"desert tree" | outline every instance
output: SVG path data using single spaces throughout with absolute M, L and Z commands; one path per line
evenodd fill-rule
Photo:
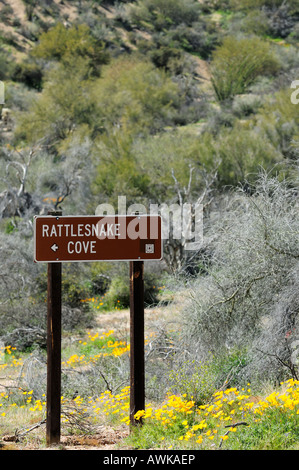
M 255 185 L 253 195 L 246 191 L 237 191 L 221 202 L 211 216 L 207 232 L 210 247 L 211 261 L 204 276 L 199 276 L 193 285 L 190 303 L 186 311 L 189 335 L 201 351 L 202 358 L 211 352 L 217 356 L 223 355 L 228 357 L 236 351 L 247 356 L 247 366 L 242 372 L 252 378 L 280 378 L 291 370 L 281 365 L 290 361 L 291 349 L 290 344 L 291 334 L 294 339 L 298 333 L 298 296 L 297 292 L 298 272 L 298 205 L 297 190 L 285 181 L 281 182 L 278 178 L 263 174 Z M 271 358 L 272 367 L 268 367 Z
M 0 213 L 2 218 L 13 217 L 23 217 L 26 213 L 35 211 L 39 212 L 40 209 L 38 201 L 30 188 L 30 174 L 33 163 L 37 159 L 40 152 L 40 144 L 33 146 L 29 146 L 22 148 L 14 147 L 9 144 L 3 147 L 2 152 L 2 163 L 3 175 L 1 179 L 2 185 L 4 189 L 0 195 L 0 205 L 1 211 Z
M 187 186 L 182 186 L 176 177 L 174 170 L 171 170 L 174 192 L 176 196 L 176 203 L 169 206 L 170 211 L 173 207 L 172 220 L 170 220 L 170 212 L 163 210 L 164 204 L 161 205 L 161 209 L 162 223 L 169 233 L 165 233 L 166 238 L 163 245 L 164 251 L 164 259 L 171 272 L 182 273 L 193 273 L 197 271 L 197 263 L 199 254 L 205 251 L 203 235 L 203 231 L 204 217 L 206 217 L 211 203 L 213 199 L 214 187 L 217 177 L 217 166 L 213 172 L 208 172 L 204 169 L 201 170 L 201 185 L 196 190 L 192 189 L 192 181 L 194 177 L 195 167 L 189 165 L 189 178 Z

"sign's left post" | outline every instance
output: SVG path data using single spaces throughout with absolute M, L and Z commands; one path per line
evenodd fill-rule
M 60 262 L 48 262 L 47 307 L 47 404 L 46 427 L 46 440 L 48 445 L 60 443 L 61 423 L 60 425 L 61 415 L 61 304 L 62 266 Z M 63 214 L 60 210 L 55 212 L 49 212 L 49 215 L 59 217 Z

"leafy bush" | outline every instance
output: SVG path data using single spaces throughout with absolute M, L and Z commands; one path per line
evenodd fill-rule
M 269 19 L 265 12 L 257 9 L 253 9 L 245 13 L 238 12 L 233 16 L 232 20 L 229 25 L 229 30 L 232 34 L 236 35 L 240 32 L 247 35 L 254 35 L 265 38 L 264 37 L 270 34 L 269 25 Z
M 252 94 L 247 94 L 249 95 L 244 95 L 236 96 L 233 102 L 232 107 L 233 112 L 240 118 L 249 116 L 252 114 L 256 114 L 262 105 L 262 100 L 260 96 Z
M 122 308 L 128 308 L 130 305 L 130 290 L 129 275 L 118 275 L 113 278 L 111 282 L 110 286 L 105 297 L 106 308 L 114 309 L 115 307 Z M 155 275 L 145 272 L 144 275 L 144 301 L 146 306 L 151 306 L 157 303 L 159 299 L 159 291 L 156 284 L 157 283 L 157 279 Z
M 130 15 L 132 23 L 136 23 L 139 27 L 147 29 L 154 29 L 158 31 L 182 24 L 190 25 L 191 24 L 198 19 L 200 11 L 200 5 L 195 0 L 187 0 L 183 2 L 176 0 L 140 0 L 131 6 Z
M 250 10 L 254 8 L 271 7 L 279 7 L 286 2 L 279 0 L 242 0 L 244 1 L 240 2 L 237 0 L 230 0 L 231 7 L 236 9 L 239 10 L 239 9 L 244 10 Z M 292 11 L 299 7 L 298 6 L 297 0 L 288 0 L 288 4 Z
M 218 41 L 218 32 L 214 22 L 205 16 L 201 15 L 201 6 L 192 0 L 185 2 L 180 2 L 176 0 L 166 0 L 162 3 L 155 0 L 145 1 L 141 1 L 131 7 L 128 14 L 133 27 L 135 23 L 139 28 L 150 32 L 152 40 L 146 39 L 141 35 L 142 41 L 138 41 L 138 33 L 130 34 L 136 42 L 138 47 L 153 42 L 152 53 L 155 47 L 168 50 L 170 55 L 172 48 L 176 54 L 184 50 L 198 54 L 202 57 L 208 58 Z
M 4 5 L 6 6 L 2 7 L 0 14 L 0 20 L 5 24 L 10 24 L 11 18 L 11 17 L 14 13 L 14 12 L 13 8 L 9 5 Z
M 124 276 L 119 276 L 113 278 L 106 296 L 105 297 L 105 301 L 107 308 L 112 309 L 116 307 L 123 308 L 128 308 L 130 304 L 129 282 L 129 278 Z
M 50 147 L 59 145 L 61 141 L 69 137 L 73 129 L 77 126 L 84 123 L 90 123 L 92 118 L 91 111 L 94 105 L 89 98 L 89 94 L 86 89 L 89 88 L 88 76 L 89 70 L 89 62 L 82 57 L 76 57 L 72 56 L 67 63 L 61 63 L 52 68 L 45 74 L 42 93 L 36 96 L 27 112 L 18 115 L 15 134 L 17 139 L 24 139 L 28 142 L 33 143 L 41 139 Z
M 0 80 L 2 80 L 7 79 L 10 75 L 13 69 L 13 64 L 11 60 L 10 55 L 7 51 L 2 45 L 2 41 L 0 37 Z
M 279 64 L 272 51 L 269 44 L 258 38 L 251 38 L 237 39 L 234 37 L 226 37 L 222 45 L 216 48 L 212 55 L 211 72 L 212 70 L 212 83 L 216 96 L 220 102 L 231 98 L 238 94 L 245 93 L 248 88 L 259 75 L 275 74 L 279 68 Z
M 223 130 L 216 142 L 215 149 L 219 162 L 219 181 L 221 186 L 228 185 L 236 185 L 249 181 L 253 181 L 257 178 L 258 170 L 262 167 L 270 171 L 275 164 L 279 164 L 283 160 L 281 155 L 269 141 L 265 140 L 264 135 L 237 123 L 231 130 Z
M 287 2 L 279 0 L 247 0 L 240 2 L 235 0 L 231 0 L 232 9 L 238 11 L 238 13 L 235 17 L 237 21 L 240 20 L 241 30 L 248 33 L 252 33 L 263 36 L 269 35 L 275 38 L 287 38 L 295 29 L 298 19 L 299 12 L 298 3 L 296 0 L 291 0 Z
M 39 42 L 32 52 L 32 56 L 48 60 L 53 60 L 67 62 L 75 57 L 81 57 L 88 61 L 94 74 L 98 75 L 100 71 L 100 66 L 108 62 L 109 56 L 105 50 L 104 44 L 93 37 L 88 26 L 84 24 L 67 28 L 60 23 L 58 24 L 46 32 L 42 33 L 39 38 Z
M 274 148 L 281 152 L 284 157 L 293 160 L 297 160 L 298 156 L 298 152 L 295 143 L 298 139 L 298 134 L 299 118 L 297 108 L 291 101 L 291 89 L 282 89 L 267 99 L 258 114 L 258 120 L 259 126 L 264 132 L 266 137 Z
M 24 63 L 19 63 L 15 65 L 11 76 L 12 81 L 21 82 L 28 86 L 28 87 L 38 89 L 36 90 L 41 90 L 42 86 L 42 82 L 43 74 L 41 69 L 37 64 L 22 62 Z
M 187 400 L 193 400 L 198 405 L 205 403 L 210 399 L 216 387 L 217 382 L 216 380 L 216 376 L 213 369 L 213 361 L 210 357 L 203 362 L 194 360 L 187 360 L 174 365 L 173 369 L 170 374 L 170 391 L 181 396 L 186 395 Z
M 113 61 L 103 71 L 102 77 L 94 83 L 92 95 L 97 105 L 97 118 L 98 126 L 103 126 L 107 129 L 120 127 L 130 133 L 136 134 L 146 132 L 154 133 L 171 123 L 181 102 L 177 86 L 165 71 L 157 69 L 148 60 L 141 60 L 136 56 L 124 56 Z
M 184 23 L 179 25 L 168 33 L 170 45 L 175 40 L 179 43 L 182 48 L 192 53 L 195 53 L 204 59 L 210 58 L 211 53 L 219 43 L 219 37 L 216 27 L 206 19 L 201 18 L 193 23 L 191 27 L 187 27 Z

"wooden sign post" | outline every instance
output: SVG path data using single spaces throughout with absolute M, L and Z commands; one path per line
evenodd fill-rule
M 130 421 L 132 425 L 137 425 L 134 415 L 138 411 L 145 409 L 144 321 L 144 260 L 162 260 L 162 224 L 160 216 L 140 215 L 124 216 L 120 215 L 108 216 L 62 216 L 60 212 L 52 212 L 47 216 L 35 216 L 34 221 L 34 263 L 48 263 L 48 306 L 47 329 L 47 417 L 46 424 L 47 444 L 60 443 L 61 387 L 61 281 L 62 275 L 61 262 L 121 261 L 130 261 Z
M 61 404 L 61 288 L 62 268 L 61 263 L 48 263 L 48 287 L 47 310 L 47 404 L 46 427 L 46 440 L 48 445 L 60 443 L 60 426 Z M 53 212 L 51 216 L 61 216 L 60 212 Z
M 144 261 L 132 261 L 130 264 L 130 423 L 134 426 L 138 423 L 142 423 L 142 420 L 135 420 L 134 416 L 137 411 L 145 409 L 145 371 L 144 348 Z

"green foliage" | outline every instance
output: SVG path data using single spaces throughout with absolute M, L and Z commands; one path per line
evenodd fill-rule
M 237 117 L 242 118 L 257 114 L 258 110 L 262 107 L 262 100 L 259 95 L 251 94 L 246 95 L 237 95 L 234 100 L 232 106 L 232 111 Z
M 256 129 L 250 121 L 243 123 L 235 121 L 230 129 L 222 125 L 213 132 L 208 130 L 202 133 L 199 137 L 192 134 L 187 134 L 182 138 L 181 132 L 173 132 L 165 133 L 154 139 L 142 139 L 134 141 L 133 154 L 139 157 L 138 163 L 140 169 L 149 179 L 148 189 L 151 200 L 157 203 L 161 203 L 161 193 L 166 200 L 171 200 L 175 195 L 173 172 L 182 187 L 187 187 L 190 175 L 190 165 L 196 169 L 191 188 L 191 196 L 195 197 L 199 190 L 204 187 L 205 176 L 217 168 L 217 183 L 219 188 L 228 185 L 235 186 L 242 182 L 255 180 L 260 167 L 271 170 L 274 166 L 279 169 L 278 164 L 283 163 L 283 156 L 276 147 L 276 142 L 267 138 L 267 134 Z
M 18 82 L 22 82 L 29 87 L 34 89 L 41 90 L 42 88 L 42 84 L 43 74 L 41 69 L 36 63 L 28 62 L 21 63 L 15 64 L 14 68 L 11 74 L 11 80 Z
M 16 221 L 14 217 L 13 219 L 11 219 L 7 220 L 4 226 L 4 231 L 6 234 L 10 234 L 17 230 L 17 223 L 18 217 Z
M 295 26 L 298 22 L 299 7 L 297 0 L 291 0 L 287 2 L 280 0 L 246 0 L 243 2 L 239 2 L 231 0 L 232 9 L 237 11 L 241 13 L 242 30 L 260 35 L 266 37 L 266 35 L 275 38 L 286 38 L 290 40 L 294 31 Z
M 11 60 L 10 55 L 4 47 L 3 47 L 2 43 L 2 39 L 0 36 L 0 80 L 2 80 L 7 79 L 10 75 L 13 69 L 13 64 Z
M 87 122 L 89 124 L 91 117 L 91 110 L 94 105 L 88 98 L 87 90 L 89 87 L 88 75 L 89 77 L 89 63 L 82 57 L 71 57 L 67 63 L 62 63 L 57 65 L 46 74 L 42 93 L 36 97 L 31 104 L 29 111 L 20 115 L 18 121 L 15 134 L 18 139 L 24 139 L 28 142 L 32 143 L 42 139 L 51 147 L 53 145 L 59 145 L 60 141 L 68 137 L 76 125 Z
M 176 0 L 138 0 L 131 8 L 130 14 L 131 16 L 131 21 L 137 24 L 137 25 L 146 29 L 154 29 L 157 31 L 162 31 L 165 29 L 182 24 L 190 25 L 191 24 L 198 19 L 200 12 L 200 5 L 195 0 L 187 0 L 183 2 Z
M 112 280 L 109 288 L 105 297 L 105 302 L 106 308 L 114 309 L 115 307 L 120 308 L 128 308 L 130 305 L 130 289 L 129 278 L 128 274 L 124 273 L 120 275 L 116 275 Z M 144 299 L 145 305 L 150 306 L 157 304 L 159 297 L 159 290 L 157 284 L 157 279 L 155 275 L 145 272 L 144 275 Z
M 87 285 L 83 270 L 81 270 L 79 265 L 75 265 L 65 264 L 63 268 L 62 289 L 62 300 L 63 304 L 72 307 L 82 307 L 81 300 L 87 298 L 90 292 L 89 286 Z M 39 276 L 36 281 L 37 288 L 36 297 L 42 302 L 46 301 L 47 291 L 47 274 L 45 269 Z M 83 305 L 83 309 L 85 308 Z
M 259 450 L 269 450 L 273 449 L 282 451 L 287 449 L 292 450 L 298 450 L 298 437 L 299 439 L 298 424 L 296 414 L 291 412 L 286 412 L 277 408 L 273 409 L 271 409 L 265 411 L 263 415 L 258 419 L 252 422 L 249 427 L 244 427 L 242 432 L 236 434 L 235 439 L 231 442 L 230 447 L 231 450 L 248 450 L 252 449 Z
M 176 197 L 172 172 L 183 187 L 187 187 L 190 175 L 189 169 L 189 165 L 210 171 L 213 167 L 214 163 L 214 154 L 208 147 L 208 136 L 202 135 L 200 139 L 195 135 L 183 135 L 178 131 L 171 131 L 162 133 L 153 139 L 150 137 L 143 139 L 135 139 L 132 151 L 137 159 L 142 172 L 146 174 L 149 180 L 148 190 L 151 201 L 157 203 L 161 203 Z M 203 175 L 198 172 L 195 177 L 190 191 L 196 193 L 203 183 Z
M 119 131 L 105 139 L 102 138 L 97 147 L 97 152 L 101 154 L 100 162 L 97 166 L 97 174 L 94 179 L 93 190 L 97 197 L 101 195 L 109 200 L 111 204 L 117 204 L 117 198 L 119 194 L 126 194 L 128 204 L 135 202 L 141 197 L 145 197 L 148 192 L 148 188 L 150 181 L 147 175 L 141 168 L 137 157 L 132 154 L 132 139 L 121 131 Z
M 11 17 L 14 13 L 14 11 L 10 5 L 4 5 L 6 6 L 2 7 L 0 14 L 0 19 L 4 24 L 8 24 L 10 23 L 10 19 Z
M 216 376 L 214 372 L 213 361 L 212 358 L 203 362 L 194 360 L 187 360 L 171 371 L 170 376 L 171 390 L 172 392 L 181 396 L 186 395 L 187 400 L 193 400 L 198 405 L 205 403 L 210 399 L 215 389 L 216 381 Z
M 128 135 L 151 132 L 156 132 L 168 124 L 172 123 L 177 113 L 182 99 L 179 95 L 179 88 L 164 71 L 158 70 L 149 62 L 130 57 L 123 57 L 113 62 L 103 70 L 103 76 L 94 80 L 90 76 L 89 60 L 82 57 L 71 56 L 67 62 L 61 62 L 45 74 L 43 91 L 32 104 L 29 112 L 20 115 L 16 131 L 16 136 L 32 142 L 42 138 L 52 144 L 59 145 L 60 141 L 68 137 L 74 128 L 82 124 L 87 124 L 92 132 L 99 133 L 105 130 L 110 133 L 120 128 L 125 131 Z
M 231 185 L 236 186 L 241 182 L 257 180 L 259 168 L 271 169 L 278 163 L 282 161 L 281 155 L 269 141 L 265 140 L 264 135 L 258 133 L 254 130 L 238 123 L 230 130 L 223 130 L 215 146 L 216 153 L 220 162 L 219 167 L 219 181 L 221 186 L 226 185 Z
M 240 2 L 237 0 L 230 0 L 231 7 L 236 9 L 243 10 L 252 10 L 253 8 L 272 7 L 279 7 L 286 2 L 282 1 L 284 0 L 242 0 L 244 1 Z M 297 0 L 288 0 L 288 6 L 294 11 L 297 7 L 298 9 L 298 4 Z
M 296 161 L 298 155 L 295 143 L 299 137 L 299 132 L 298 128 L 299 124 L 299 119 L 297 106 L 292 103 L 291 98 L 292 89 L 280 90 L 266 100 L 258 115 L 259 126 L 263 129 L 267 138 L 275 148 L 281 152 L 286 157 Z
M 229 388 L 235 386 L 241 387 L 242 386 L 246 386 L 248 377 L 242 377 L 242 373 L 246 368 L 246 366 L 251 362 L 246 349 L 231 348 L 231 349 L 224 354 L 225 355 L 218 354 L 213 357 L 213 361 L 211 363 L 211 368 L 214 374 L 215 378 L 215 384 L 218 389 L 222 387 Z
M 151 34 L 151 38 L 142 39 L 138 38 L 138 34 L 134 35 L 137 46 L 141 51 L 146 48 L 150 51 L 154 63 L 160 66 L 168 65 L 168 62 L 173 55 L 177 56 L 185 50 L 191 52 L 198 54 L 202 57 L 208 58 L 218 40 L 218 34 L 215 24 L 208 17 L 201 15 L 201 7 L 199 3 L 193 0 L 182 2 L 175 0 L 167 0 L 160 2 L 153 0 L 143 0 L 138 2 L 129 9 L 128 17 L 133 26 L 136 25 L 143 30 L 147 31 Z
M 124 276 L 118 276 L 114 277 L 112 281 L 106 296 L 105 297 L 105 301 L 110 308 L 112 309 L 116 307 L 123 308 L 128 308 L 130 303 L 129 282 L 129 278 Z
M 64 274 L 62 282 L 62 302 L 73 307 L 78 307 L 82 308 L 81 300 L 86 298 L 90 290 L 82 282 L 78 281 L 78 276 L 74 273 L 66 273 L 64 270 Z
M 192 53 L 199 55 L 201 58 L 206 59 L 210 58 L 212 52 L 219 42 L 219 34 L 213 22 L 207 18 L 201 17 L 190 26 L 192 27 L 188 27 L 184 24 L 179 25 L 175 30 L 171 31 L 168 36 L 170 41 L 178 41 L 180 47 Z
M 109 335 L 105 335 L 101 336 L 97 335 L 96 337 L 92 337 L 92 340 L 85 342 L 80 346 L 79 353 L 81 355 L 85 355 L 86 359 L 91 358 L 97 354 L 107 346 L 107 343 L 116 341 L 116 338 L 111 334 Z
M 178 93 L 178 87 L 163 70 L 158 70 L 149 62 L 133 56 L 124 56 L 115 60 L 103 70 L 102 78 L 94 82 L 93 96 L 97 103 L 98 117 L 98 125 L 103 124 L 107 129 L 120 127 L 130 134 L 144 132 L 156 132 L 166 125 L 171 123 L 176 110 L 181 102 Z
M 182 51 L 178 48 L 167 46 L 152 47 L 148 54 L 155 66 L 169 70 L 172 68 L 174 63 L 182 62 L 182 58 L 183 54 Z
M 107 63 L 109 59 L 109 56 L 105 50 L 104 44 L 93 37 L 88 26 L 84 24 L 67 28 L 59 22 L 58 24 L 46 32 L 41 34 L 38 45 L 33 49 L 32 54 L 35 57 L 47 60 L 53 60 L 60 61 L 67 63 L 71 60 L 72 64 L 75 57 L 82 58 L 88 61 L 93 73 L 97 75 L 99 74 L 101 65 Z
M 279 69 L 279 64 L 273 53 L 269 44 L 258 38 L 248 38 L 238 39 L 235 37 L 226 37 L 221 46 L 217 47 L 213 54 L 213 59 L 211 64 L 212 76 L 212 83 L 217 99 L 221 102 L 231 98 L 238 94 L 243 94 L 259 75 L 275 74 Z

